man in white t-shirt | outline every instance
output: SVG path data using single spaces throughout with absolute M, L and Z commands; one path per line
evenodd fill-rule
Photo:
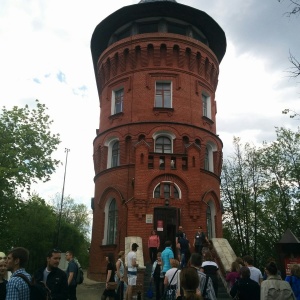
M 133 243 L 131 249 L 133 250 L 129 252 L 127 256 L 127 265 L 128 269 L 127 273 L 128 285 L 126 292 L 126 300 L 131 300 L 132 298 L 132 287 L 136 285 L 137 277 L 137 268 L 138 266 L 137 261 L 137 257 L 136 253 L 139 246 L 135 243 Z
M 250 272 L 250 279 L 254 280 L 255 281 L 259 284 L 263 281 L 263 277 L 261 271 L 257 268 L 253 266 L 254 261 L 252 257 L 248 255 L 244 256 L 243 258 L 245 266 L 249 268 Z

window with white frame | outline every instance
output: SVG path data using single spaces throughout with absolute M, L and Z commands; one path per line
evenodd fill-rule
M 171 108 L 172 106 L 172 99 L 171 86 L 171 82 L 156 82 L 155 97 L 155 107 L 158 108 Z
M 202 93 L 202 104 L 203 116 L 207 117 L 207 118 L 211 119 L 211 100 L 210 96 L 206 95 L 208 94 Z
M 107 235 L 106 244 L 108 245 L 112 244 L 116 244 L 117 229 L 118 219 L 118 213 L 116 201 L 114 198 L 109 202 L 107 221 Z
M 213 156 L 213 152 L 216 151 L 216 147 L 214 143 L 208 142 L 206 145 L 205 150 L 205 154 L 204 169 L 209 171 L 212 172 L 214 171 Z
M 176 199 L 180 199 L 181 197 L 181 192 L 178 186 L 173 182 L 161 182 L 154 188 L 153 195 L 154 198 L 160 198 L 169 199 L 171 198 Z
M 124 90 L 122 87 L 121 89 L 115 90 L 112 91 L 112 100 L 111 113 L 112 115 L 115 114 L 122 112 L 123 112 L 123 106 L 124 94 Z
M 110 168 L 115 167 L 120 165 L 120 146 L 119 141 L 117 137 L 111 137 L 105 141 L 105 146 L 109 147 L 108 148 L 107 157 L 107 168 Z
M 120 141 L 115 141 L 112 146 L 112 151 L 111 149 L 112 154 L 111 159 L 111 167 L 114 167 L 119 166 L 120 153 L 119 142 Z

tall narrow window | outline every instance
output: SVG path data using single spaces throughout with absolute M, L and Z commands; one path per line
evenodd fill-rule
M 209 170 L 209 150 L 207 146 L 205 149 L 205 157 L 204 168 L 205 170 Z
M 170 184 L 164 183 L 164 197 L 165 199 L 169 199 L 171 195 L 170 190 Z
M 108 245 L 112 244 L 116 244 L 117 229 L 118 217 L 118 213 L 117 209 L 116 200 L 114 199 L 112 199 L 108 210 L 108 218 L 107 237 L 107 243 Z
M 111 165 L 111 167 L 114 167 L 119 166 L 119 161 L 120 153 L 119 142 L 117 141 L 113 144 L 112 148 Z
M 214 172 L 214 165 L 213 156 L 213 152 L 216 151 L 216 146 L 212 143 L 208 142 L 205 149 L 205 154 L 204 169 L 210 171 L 210 172 Z
M 154 198 L 160 198 L 160 184 L 155 188 L 154 193 Z
M 162 108 L 170 108 L 172 107 L 171 100 L 171 83 L 169 82 L 156 82 L 155 102 L 155 107 Z
M 203 93 L 202 96 L 202 102 L 203 116 L 204 116 L 211 119 L 211 100 L 209 96 Z
M 114 109 L 114 114 L 115 114 L 119 113 L 123 111 L 123 103 L 124 93 L 124 89 L 121 89 L 114 92 L 115 100 L 114 98 L 115 102 Z
M 212 237 L 212 218 L 211 209 L 209 205 L 207 207 L 206 214 L 207 230 L 208 239 L 211 239 Z
M 171 145 L 171 141 L 170 138 L 163 136 L 161 136 L 157 138 L 155 144 L 155 152 L 162 153 L 171 153 L 171 149 L 172 149 Z

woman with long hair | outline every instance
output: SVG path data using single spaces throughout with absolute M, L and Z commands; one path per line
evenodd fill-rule
M 210 251 L 205 254 L 204 259 L 205 261 L 202 263 L 200 271 L 204 272 L 204 273 L 212 279 L 212 281 L 216 297 L 217 297 L 218 293 L 218 272 L 219 268 L 215 261 L 214 260 L 211 252 Z
M 177 300 L 203 300 L 203 296 L 202 298 L 199 288 L 200 283 L 198 274 L 196 269 L 192 267 L 186 267 L 188 268 L 183 268 L 180 273 L 180 288 L 181 286 L 183 292 L 183 296 L 179 295 L 178 294 Z
M 116 294 L 115 290 L 113 290 L 109 289 L 108 284 L 109 286 L 109 282 L 115 282 L 115 272 L 116 270 L 114 257 L 113 253 L 109 253 L 106 257 L 107 266 L 106 271 L 106 284 L 105 289 L 102 295 L 101 300 L 106 300 L 107 296 L 109 299 L 109 300 L 113 300 L 114 299 Z
M 237 261 L 233 261 L 231 265 L 231 270 L 226 275 L 226 280 L 229 284 L 229 288 L 231 289 L 233 285 L 240 277 L 240 272 L 239 274 L 240 267 L 239 263 Z
M 157 257 L 157 253 L 160 246 L 160 239 L 155 230 L 152 230 L 150 235 L 148 239 L 148 246 L 150 259 L 152 264 L 156 261 Z
M 232 298 L 238 297 L 238 299 L 243 300 L 260 300 L 260 287 L 258 283 L 250 278 L 250 270 L 248 267 L 242 266 L 240 269 L 240 278 L 235 282 L 230 291 L 230 296 L 231 294 Z

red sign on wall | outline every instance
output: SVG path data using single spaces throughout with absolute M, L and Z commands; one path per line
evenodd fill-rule
M 163 220 L 158 220 L 157 223 L 157 231 L 163 231 Z
M 297 258 L 285 258 L 285 265 L 286 275 L 291 275 L 291 269 L 292 265 L 297 264 L 300 266 L 300 257 L 295 257 Z

